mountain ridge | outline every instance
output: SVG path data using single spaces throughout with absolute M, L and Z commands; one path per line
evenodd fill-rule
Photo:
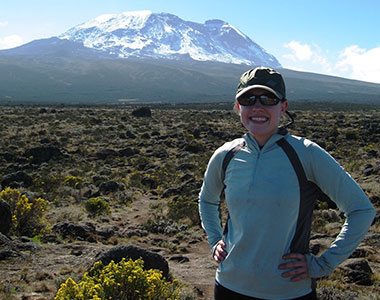
M 117 52 L 111 53 L 100 48 L 96 49 L 87 47 L 82 40 L 70 40 L 53 37 L 34 41 L 12 49 L 0 50 L 0 104 L 19 103 L 69 103 L 73 104 L 84 103 L 118 103 L 122 101 L 149 102 L 233 102 L 238 79 L 242 73 L 253 66 L 249 64 L 233 64 L 224 62 L 195 60 L 188 54 L 179 54 L 175 57 L 162 55 L 156 56 L 138 56 L 120 57 Z M 380 84 L 370 83 L 319 74 L 276 68 L 282 73 L 286 82 L 288 99 L 299 101 L 325 101 L 374 104 L 380 104 Z M 227 24 L 226 30 L 230 32 L 230 25 L 222 20 L 209 20 L 202 24 L 186 21 L 194 27 L 205 28 L 219 32 L 222 27 Z M 94 32 L 94 24 L 106 20 L 113 19 L 112 15 L 102 16 L 93 24 L 79 25 L 86 29 L 88 26 Z M 166 16 L 171 20 L 184 24 L 179 18 L 169 14 L 153 15 L 162 18 Z M 142 28 L 146 28 L 146 22 L 152 14 L 146 12 L 145 21 L 134 23 Z M 240 32 L 233 30 L 234 34 L 242 36 Z
M 5 55 L 0 52 L 0 103 L 60 103 L 77 104 L 92 103 L 113 104 L 132 99 L 136 102 L 154 102 L 158 103 L 167 102 L 185 103 L 202 102 L 233 102 L 239 76 L 252 66 L 216 62 L 182 61 L 158 59 L 147 59 L 133 58 L 121 59 L 108 56 L 101 57 L 102 52 L 80 46 L 79 50 L 75 47 L 81 44 L 65 41 L 58 41 L 54 38 L 32 42 L 33 46 L 41 50 L 41 55 L 28 54 L 20 48 L 17 55 L 9 52 Z M 303 101 L 325 101 L 376 104 L 380 104 L 380 85 L 313 73 L 306 73 L 284 69 L 278 69 L 283 74 L 287 88 L 287 95 L 290 100 Z M 43 50 L 42 43 L 48 50 Z M 89 55 L 87 51 L 94 55 Z
M 188 58 L 201 61 L 216 61 L 230 63 L 253 65 L 266 65 L 275 68 L 282 67 L 277 59 L 239 30 L 225 21 L 219 20 L 209 20 L 202 24 L 184 20 L 175 15 L 167 13 L 153 13 L 149 11 L 136 11 L 117 14 L 102 15 L 72 28 L 59 36 L 59 38 L 82 42 L 86 47 L 100 50 L 122 58 L 132 57 L 149 58 L 184 59 Z

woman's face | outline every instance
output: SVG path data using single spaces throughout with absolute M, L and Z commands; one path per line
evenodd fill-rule
M 237 109 L 238 109 L 241 121 L 244 126 L 253 136 L 256 140 L 260 146 L 263 146 L 275 132 L 277 132 L 281 116 L 284 114 L 288 107 L 288 101 L 280 102 L 276 105 L 272 106 L 266 106 L 262 105 L 259 101 L 255 101 L 257 102 L 252 106 L 243 106 L 237 103 Z M 268 94 L 268 91 L 261 89 L 256 89 L 249 92 L 249 95 L 255 95 L 259 96 L 261 95 Z

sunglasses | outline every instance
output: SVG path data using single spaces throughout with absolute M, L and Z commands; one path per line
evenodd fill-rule
M 253 106 L 257 101 L 257 100 L 264 106 L 274 106 L 278 104 L 281 100 L 278 98 L 274 96 L 262 95 L 257 95 L 245 96 L 243 95 L 237 99 L 238 103 L 243 106 Z

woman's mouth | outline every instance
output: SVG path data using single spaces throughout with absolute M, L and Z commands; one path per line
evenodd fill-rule
M 264 123 L 268 121 L 269 119 L 268 117 L 264 116 L 252 116 L 249 118 L 252 122 L 257 123 Z

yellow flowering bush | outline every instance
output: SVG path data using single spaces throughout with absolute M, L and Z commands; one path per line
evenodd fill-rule
M 65 185 L 69 186 L 76 189 L 81 188 L 81 186 L 84 180 L 80 177 L 71 175 L 69 175 L 65 177 L 63 181 Z
M 112 262 L 105 266 L 100 262 L 96 262 L 90 271 L 84 274 L 83 278 L 77 283 L 72 278 L 68 278 L 60 287 L 55 297 L 55 300 L 86 300 L 90 299 L 101 300 L 122 299 L 129 300 L 175 300 L 180 299 L 180 294 L 179 285 L 177 281 L 170 282 L 165 279 L 160 271 L 152 269 L 148 270 L 143 269 L 143 259 L 133 260 L 127 260 L 123 259 L 118 263 Z
M 110 206 L 108 202 L 101 197 L 94 197 L 89 199 L 84 203 L 84 204 L 87 211 L 92 215 L 97 215 L 106 214 L 110 213 Z
M 20 190 L 7 187 L 4 190 L 0 191 L 0 199 L 4 200 L 9 204 L 11 208 L 12 218 L 12 230 L 14 234 L 19 235 L 23 235 L 31 237 L 46 232 L 48 229 L 48 224 L 45 218 L 45 213 L 48 207 L 48 201 L 42 198 L 30 199 L 24 194 L 22 194 Z

